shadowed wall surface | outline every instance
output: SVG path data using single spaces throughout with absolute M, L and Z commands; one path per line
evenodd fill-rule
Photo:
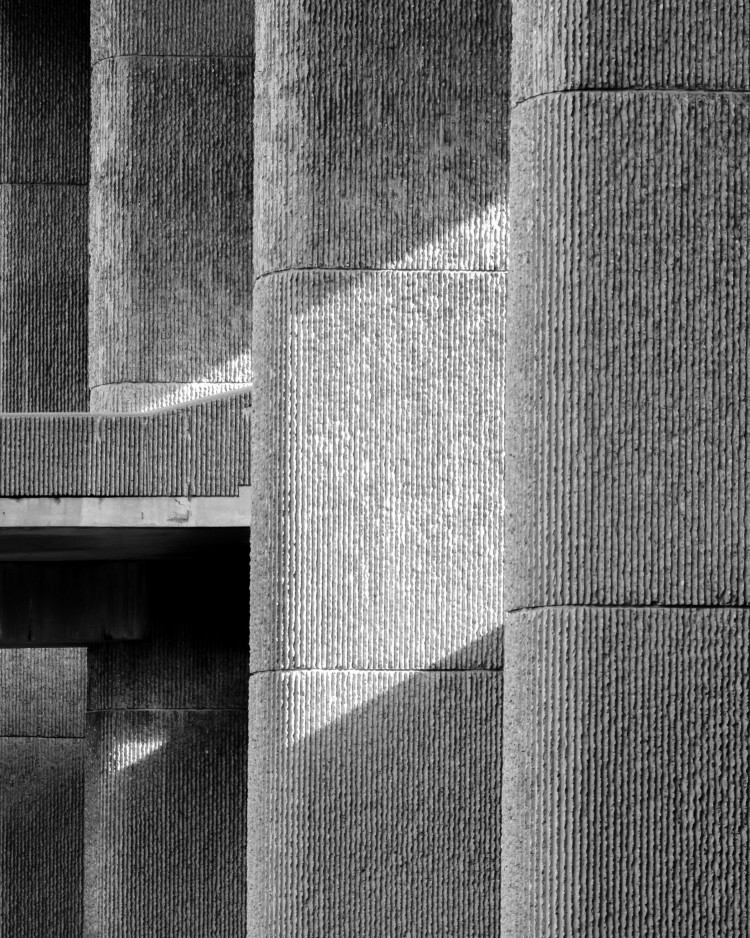
M 201 938 L 213 934 L 234 938 L 244 937 L 246 918 L 247 788 L 247 650 L 246 627 L 247 561 L 244 550 L 232 556 L 161 562 L 150 584 L 151 635 L 146 642 L 92 647 L 89 653 L 89 683 L 86 721 L 85 938 Z
M 250 864 L 249 935 L 402 935 L 459 936 L 497 932 L 499 916 L 501 637 L 502 388 L 510 6 L 486 2 L 334 3 L 261 0 L 257 10 L 255 245 L 251 614 Z
M 743 4 L 540 3 L 520 2 L 514 25 L 514 107 L 511 123 L 511 248 L 507 340 L 506 692 L 504 735 L 503 931 L 506 937 L 623 935 L 740 936 L 746 932 L 747 818 L 747 601 L 748 333 L 748 109 L 747 86 L 749 13 Z
M 92 155 L 90 232 L 91 236 L 91 409 L 97 411 L 131 411 L 148 410 L 249 385 L 252 284 L 253 3 L 117 3 L 95 0 L 92 4 Z
M 89 55 L 88 2 L 55 0 L 11 0 L 0 9 L 0 411 L 58 411 L 87 409 L 87 230 L 89 111 Z
M 17 938 L 65 938 L 80 935 L 82 920 L 83 865 L 83 741 L 86 673 L 86 654 L 84 649 L 1 649 L 0 654 L 0 890 L 0 933 Z

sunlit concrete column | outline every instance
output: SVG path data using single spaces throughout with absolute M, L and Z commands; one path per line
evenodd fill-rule
M 249 385 L 252 282 L 253 4 L 244 0 L 183 0 L 91 0 L 92 68 L 90 364 L 91 409 L 97 411 L 148 410 Z
M 509 5 L 470 0 L 349 2 L 258 0 L 257 15 L 253 446 L 252 451 L 249 914 L 250 936 L 349 935 L 469 936 L 499 934 L 501 635 L 502 383 L 509 42 Z
M 750 860 L 748 609 L 750 582 L 748 479 L 750 328 L 750 44 L 750 10 L 744 3 L 544 2 L 520 0 L 514 14 L 514 106 L 511 123 L 510 250 L 507 364 L 507 467 L 503 933 L 506 938 L 694 935 L 739 937 L 747 932 L 750 898 L 744 885 Z
M 154 562 L 148 596 L 152 620 L 151 636 L 143 642 L 92 646 L 88 659 L 88 705 L 86 717 L 84 879 L 84 938 L 154 938 L 160 936 L 244 938 L 246 915 L 247 692 L 247 557 L 238 560 Z
M 0 411 L 55 411 L 88 410 L 87 341 L 87 231 L 89 122 L 89 49 L 88 4 L 79 0 L 9 0 L 0 6 Z
M 15 938 L 64 938 L 80 935 L 83 879 L 83 740 L 86 672 L 85 651 L 80 649 L 0 649 L 0 933 Z

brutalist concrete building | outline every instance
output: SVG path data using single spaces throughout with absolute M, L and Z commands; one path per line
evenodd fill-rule
M 738 938 L 750 934 L 750 417 L 750 5 L 736 0 L 94 0 L 0 0 L 0 935 L 18 938 Z

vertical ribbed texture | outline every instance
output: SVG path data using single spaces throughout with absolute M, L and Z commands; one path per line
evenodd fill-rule
M 84 938 L 203 938 L 212 934 L 228 938 L 245 938 L 247 719 L 245 708 L 234 711 L 126 711 L 90 714 L 87 720 Z
M 88 409 L 88 365 L 87 332 L 89 80 L 88 3 L 57 0 L 12 0 L 0 9 L 0 411 L 80 411 Z
M 14 938 L 75 938 L 81 933 L 83 862 L 83 739 L 86 677 L 86 652 L 81 649 L 39 649 L 0 650 L 0 934 Z
M 387 0 L 369 5 L 351 0 L 258 0 L 257 24 L 252 474 L 251 669 L 266 672 L 251 677 L 249 935 L 461 938 L 499 934 L 500 748 L 501 672 L 501 660 L 503 374 L 510 33 L 510 4 L 468 0 Z
M 89 48 L 88 3 L 81 0 L 4 0 L 0 14 L 0 183 L 87 184 L 89 163 Z
M 0 934 L 14 938 L 76 938 L 81 932 L 82 910 L 83 770 L 83 743 L 81 739 L 0 738 Z
M 303 4 L 280 0 L 258 2 L 256 129 L 256 274 L 293 267 L 501 269 L 505 266 L 508 92 L 510 47 L 510 4 L 475 0 L 408 0 L 365 4 L 344 0 L 311 0 Z
M 663 935 L 745 938 L 747 926 L 749 716 L 748 578 L 750 455 L 748 451 L 750 108 L 748 101 L 750 9 L 744 2 L 523 0 L 514 9 L 514 108 L 511 124 L 510 243 L 507 338 L 506 593 L 503 843 L 503 938 L 656 938 Z
M 505 624 L 506 679 L 503 877 L 503 934 L 511 936 L 557 936 L 561 938 L 621 938 L 625 935 L 654 938 L 666 935 L 739 938 L 747 933 L 750 905 L 746 884 L 750 852 L 747 833 L 750 820 L 750 695 L 750 612 L 743 610 L 629 610 L 568 608 L 511 614 Z
M 180 0 L 179 4 L 171 0 L 96 0 L 92 4 L 91 16 L 92 60 L 94 64 L 105 58 L 122 55 L 161 55 L 254 56 L 254 17 L 253 0 L 203 0 Z
M 230 395 L 150 415 L 68 415 L 0 416 L 0 497 L 91 496 L 235 495 L 250 482 L 250 394 Z
M 260 367 L 254 388 L 252 656 L 254 668 L 325 667 L 427 667 L 454 653 L 456 667 L 496 666 L 500 664 L 502 388 L 504 275 L 446 272 L 301 272 L 262 277 L 256 289 L 255 350 Z
M 702 0 L 551 0 L 523 0 L 514 7 L 513 34 L 513 99 L 517 101 L 549 92 L 582 89 L 618 88 L 747 90 L 750 85 L 750 8 L 745 0 L 724 0 L 712 4 Z
M 178 397 L 201 396 L 201 384 L 215 392 L 230 384 L 249 385 L 252 272 L 253 55 L 247 38 L 252 35 L 253 4 L 244 4 L 238 27 L 239 7 L 232 3 L 211 11 L 217 26 L 198 41 L 199 27 L 208 17 L 207 4 L 168 5 L 118 4 L 95 0 L 92 11 L 96 61 L 92 77 L 92 136 L 90 376 L 92 409 L 130 409 L 133 394 L 152 408 L 173 402 Z M 236 42 L 221 39 L 231 29 L 243 54 L 231 54 Z M 164 27 L 151 36 L 146 32 L 158 19 Z M 163 385 L 184 384 L 185 395 Z
M 249 938 L 367 938 L 433 938 L 437 936 L 499 936 L 500 784 L 498 764 L 502 718 L 502 679 L 498 673 L 330 672 L 301 671 L 253 676 L 250 683 L 250 895 Z
M 508 322 L 508 542 L 506 575 L 509 608 L 565 603 L 747 604 L 750 598 L 749 419 L 748 415 L 750 258 L 750 102 L 740 95 L 594 93 L 545 97 L 519 106 L 514 113 L 513 258 L 510 293 L 514 311 Z
M 0 409 L 7 412 L 83 411 L 88 409 L 87 372 L 88 345 L 87 336 L 88 193 L 86 187 L 75 185 L 0 185 Z
M 86 677 L 86 651 L 79 648 L 0 649 L 0 737 L 79 737 L 83 735 Z
M 209 935 L 244 938 L 246 921 L 247 831 L 247 563 L 243 556 L 231 561 L 203 557 L 201 561 L 155 562 L 149 603 L 151 637 L 142 643 L 102 645 L 90 649 L 86 751 L 84 938 L 204 938 Z

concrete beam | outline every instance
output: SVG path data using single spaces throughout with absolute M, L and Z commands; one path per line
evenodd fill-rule
M 250 486 L 240 486 L 238 496 L 194 497 L 122 497 L 0 498 L 0 541 L 3 537 L 2 529 L 17 528 L 167 528 L 248 527 L 250 522 Z

